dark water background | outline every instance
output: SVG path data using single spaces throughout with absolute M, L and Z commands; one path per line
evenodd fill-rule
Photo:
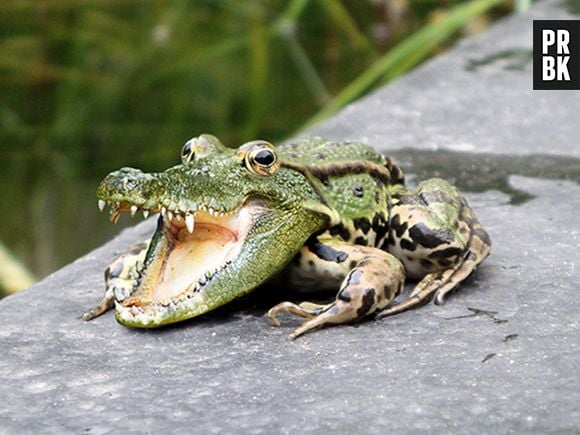
M 126 216 L 114 227 L 96 208 L 95 190 L 99 180 L 108 172 L 122 166 L 135 166 L 147 170 L 161 170 L 178 162 L 180 149 L 185 140 L 206 131 L 216 135 L 231 147 L 259 137 L 275 142 L 292 135 L 324 108 L 340 106 L 404 72 L 423 59 L 446 48 L 455 38 L 484 29 L 489 21 L 512 10 L 512 3 L 499 0 L 449 1 L 279 1 L 45 0 L 34 1 L 6 0 L 0 3 L 0 197 L 1 211 L 0 243 L 38 279 L 97 247 L 118 232 L 120 226 L 132 224 Z M 380 75 L 360 81 L 356 80 L 382 61 Z M 355 83 L 347 95 L 340 92 Z M 439 38 L 424 38 L 431 33 Z

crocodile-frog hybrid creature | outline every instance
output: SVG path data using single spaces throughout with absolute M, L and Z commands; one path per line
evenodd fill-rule
M 157 327 L 201 315 L 248 293 L 268 281 L 303 291 L 338 289 L 335 300 L 328 304 L 282 302 L 267 312 L 273 324 L 278 325 L 277 314 L 284 312 L 306 319 L 289 337 L 293 338 L 323 326 L 354 323 L 369 318 L 380 318 L 416 307 L 434 298 L 436 303 L 442 303 L 446 294 L 464 280 L 490 252 L 490 238 L 459 191 L 443 179 L 431 179 L 418 184 L 416 191 L 405 188 L 403 172 L 389 159 L 362 143 L 339 143 L 315 137 L 275 147 L 266 141 L 254 141 L 230 150 L 212 135 L 202 135 L 188 141 L 182 149 L 182 163 L 163 172 L 149 174 L 133 168 L 123 168 L 109 174 L 98 187 L 99 208 L 111 205 L 111 220 L 116 222 L 121 212 L 160 212 L 156 229 L 151 239 L 132 247 L 113 261 L 105 271 L 106 293 L 100 304 L 85 314 L 84 319 L 89 320 L 115 306 L 117 320 L 127 327 L 146 328 Z M 390 304 L 401 293 L 406 276 L 419 280 L 409 297 L 398 305 Z

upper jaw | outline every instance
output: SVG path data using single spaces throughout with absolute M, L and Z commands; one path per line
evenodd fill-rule
M 145 173 L 138 169 L 130 168 L 122 168 L 107 175 L 101 182 L 97 190 L 98 208 L 102 211 L 110 204 L 110 218 L 112 222 L 117 223 L 121 212 L 129 212 L 133 218 L 140 210 L 146 218 L 151 213 L 161 212 L 162 216 L 168 215 L 170 221 L 175 216 L 181 216 L 189 222 L 198 211 L 205 212 L 212 216 L 222 216 L 235 213 L 246 199 L 233 196 L 223 195 L 222 200 L 217 200 L 213 195 L 208 197 L 204 192 L 211 192 L 216 187 L 209 184 L 200 184 L 207 180 L 201 178 L 192 184 L 187 178 L 186 169 L 181 166 L 177 166 L 162 173 Z M 183 184 L 172 179 L 186 179 Z M 187 199 L 188 194 L 194 199 Z
M 105 199 L 99 198 L 98 203 L 99 210 L 103 212 L 108 204 L 110 207 L 110 220 L 116 224 L 122 212 L 128 212 L 133 218 L 140 210 L 146 219 L 150 213 L 155 213 L 159 212 L 163 218 L 167 218 L 170 222 L 174 219 L 182 219 L 191 234 L 193 232 L 196 215 L 200 212 L 215 217 L 221 217 L 230 215 L 237 212 L 240 206 L 230 210 L 223 208 L 216 208 L 203 204 L 192 203 L 177 205 L 173 202 L 162 203 L 157 203 L 151 202 L 142 204 L 126 199 Z

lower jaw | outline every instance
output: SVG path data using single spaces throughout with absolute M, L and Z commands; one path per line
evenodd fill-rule
M 150 304 L 144 309 L 137 308 L 134 306 L 128 307 L 119 302 L 116 302 L 116 318 L 118 322 L 127 327 L 136 328 L 155 328 L 174 323 L 203 314 L 211 310 L 202 301 L 191 301 L 165 306 L 154 304 Z

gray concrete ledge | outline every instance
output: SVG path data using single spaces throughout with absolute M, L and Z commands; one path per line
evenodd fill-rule
M 580 431 L 579 281 L 580 139 L 580 91 L 531 91 L 531 19 L 579 18 L 568 4 L 550 1 L 537 4 L 530 13 L 505 19 L 482 36 L 468 40 L 395 83 L 366 98 L 309 132 L 337 139 L 363 140 L 399 158 L 415 180 L 441 174 L 466 189 L 467 197 L 494 241 L 494 253 L 470 280 L 440 308 L 433 305 L 378 322 L 323 330 L 292 343 L 285 339 L 291 327 L 271 328 L 262 313 L 279 296 L 264 292 L 218 312 L 178 326 L 156 331 L 136 331 L 119 326 L 110 313 L 86 324 L 79 316 L 102 296 L 102 270 L 113 255 L 150 233 L 152 222 L 144 222 L 29 289 L 0 301 L 0 433 L 223 433 L 424 432 L 499 433 L 568 433 Z

